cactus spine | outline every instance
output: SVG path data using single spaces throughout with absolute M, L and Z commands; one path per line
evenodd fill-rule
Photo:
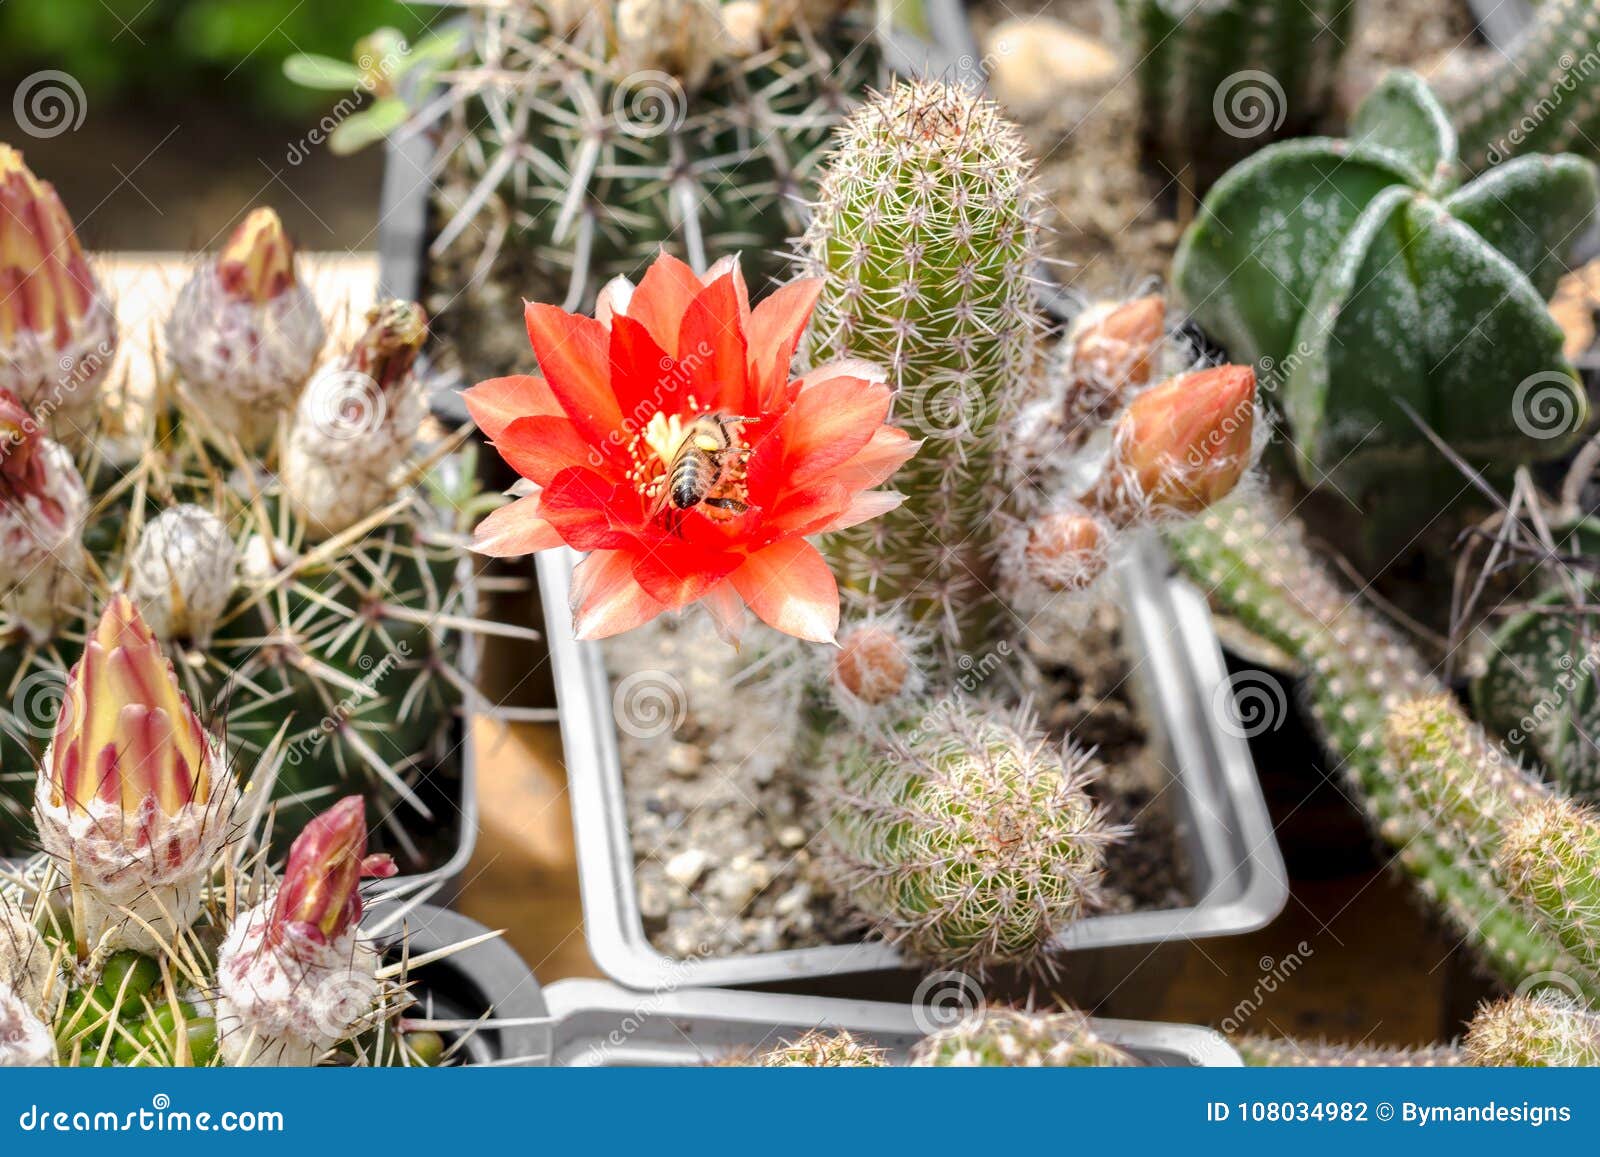
M 1069 749 L 1058 755 L 1025 717 L 1006 718 L 994 708 L 956 704 L 916 723 L 889 741 L 887 750 L 863 742 L 842 757 L 840 780 L 831 800 L 824 861 L 840 888 L 877 932 L 919 960 L 981 972 L 996 964 L 1039 964 L 1053 936 L 1094 902 L 1103 873 L 1104 847 L 1116 835 L 1084 790 L 1098 770 L 1086 754 Z
M 850 604 L 866 610 L 900 609 L 938 634 L 935 664 L 948 672 L 957 659 L 991 641 L 1008 616 L 992 592 L 997 512 L 1005 500 L 1007 431 L 1036 369 L 1040 322 L 1028 273 L 1037 257 L 1040 203 L 1021 136 L 990 103 L 959 88 L 931 83 L 905 83 L 851 115 L 839 135 L 803 245 L 809 272 L 826 278 L 809 335 L 809 356 L 817 362 L 853 355 L 887 367 L 899 390 L 895 419 L 925 446 L 895 477 L 907 500 L 900 508 L 863 526 L 836 535 L 826 547 Z
M 1288 520 L 1235 502 L 1167 532 L 1176 560 L 1208 591 L 1215 603 L 1307 666 L 1314 718 L 1326 744 L 1340 759 L 1377 832 L 1395 848 L 1398 861 L 1493 970 L 1513 985 L 1536 972 L 1557 971 L 1576 976 L 1587 991 L 1600 992 L 1600 979 L 1586 970 L 1508 893 L 1491 862 L 1497 842 L 1474 822 L 1460 827 L 1439 822 L 1428 804 L 1442 798 L 1454 807 L 1469 799 L 1489 799 L 1497 814 L 1509 814 L 1516 800 L 1537 798 L 1543 790 L 1529 778 L 1493 758 L 1486 739 L 1442 697 L 1447 691 L 1410 649 L 1326 573 Z M 1401 770 L 1394 756 L 1430 737 L 1445 740 L 1433 753 L 1436 772 L 1460 777 L 1456 782 L 1418 788 L 1425 768 Z M 1430 707 L 1396 715 L 1405 704 L 1432 699 Z M 1470 759 L 1462 756 L 1463 743 L 1473 749 Z
M 1600 973 L 1600 879 L 1595 875 L 1600 864 L 1600 824 L 1591 810 L 1557 797 L 1535 799 L 1523 806 L 1508 827 L 1497 854 L 1497 865 L 1512 895 L 1533 909 L 1548 929 L 1589 969 Z
M 1488 1067 L 1591 1067 L 1600 1065 L 1600 1016 L 1563 992 L 1545 991 L 1531 996 L 1515 995 L 1480 1007 L 1462 1043 L 1470 1064 Z
M 976 1010 L 956 1024 L 929 1035 L 913 1049 L 912 1065 L 916 1067 L 1131 1067 L 1140 1064 L 1130 1053 L 1099 1036 L 1089 1018 L 1076 1010 L 1037 1013 L 1005 1008 L 985 1008 Z
M 1330 106 L 1340 61 L 1353 32 L 1354 7 L 1336 0 L 1119 0 L 1120 37 L 1139 84 L 1146 151 L 1177 174 L 1199 167 L 1202 188 L 1225 166 L 1275 138 L 1308 130 Z
M 757 1067 L 887 1067 L 887 1050 L 856 1037 L 846 1030 L 813 1029 L 794 1041 L 787 1041 L 760 1054 L 755 1063 Z
M 1414 1047 L 1359 1045 L 1248 1034 L 1230 1040 L 1248 1067 L 1457 1067 L 1468 1063 L 1461 1049 L 1448 1045 L 1433 1045 Z
M 1520 154 L 1573 151 L 1600 161 L 1600 73 L 1592 67 L 1592 55 L 1600 41 L 1600 10 L 1589 0 L 1543 0 L 1525 34 L 1503 55 L 1497 53 L 1482 73 L 1474 75 L 1449 102 L 1465 162 L 1479 170 Z

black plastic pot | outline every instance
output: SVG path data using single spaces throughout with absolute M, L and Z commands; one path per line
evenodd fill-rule
M 455 1059 L 469 1065 L 542 1066 L 548 1063 L 550 1044 L 547 1004 L 535 975 L 505 940 L 497 937 L 410 971 L 418 1007 L 407 1015 L 435 1021 L 464 1023 L 486 1020 L 484 1026 L 446 1034 L 464 1038 Z M 408 936 L 407 952 L 412 960 L 485 934 L 488 928 L 452 910 L 421 903 L 406 915 L 403 924 Z M 384 936 L 391 958 L 398 954 L 398 930 Z M 386 908 L 382 902 L 372 905 L 371 918 L 382 921 Z

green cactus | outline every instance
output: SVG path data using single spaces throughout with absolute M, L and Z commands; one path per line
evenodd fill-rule
M 852 114 L 840 132 L 803 245 L 809 272 L 826 278 L 809 333 L 808 355 L 814 363 L 853 355 L 885 367 L 898 389 L 896 422 L 925 444 L 894 480 L 907 499 L 898 509 L 824 543 L 849 604 L 858 611 L 899 609 L 937 634 L 934 670 L 946 673 L 1008 626 L 1011 617 L 993 591 L 997 512 L 1005 502 L 1008 429 L 1037 369 L 1040 323 L 1030 276 L 1036 260 L 1039 201 L 1021 134 L 988 102 L 956 86 L 906 82 Z
M 855 1037 L 849 1031 L 813 1029 L 794 1041 L 784 1041 L 778 1046 L 761 1053 L 754 1062 L 757 1067 L 887 1067 L 887 1050 Z
M 1279 136 L 1294 135 L 1313 127 L 1331 105 L 1340 60 L 1353 32 L 1354 6 L 1333 0 L 1118 0 L 1123 54 L 1131 60 L 1141 96 L 1143 133 L 1147 153 L 1184 177 L 1185 185 L 1205 187 L 1226 166 Z
M 1432 1045 L 1412 1047 L 1373 1045 L 1352 1045 L 1343 1043 L 1246 1034 L 1230 1040 L 1248 1067 L 1456 1067 L 1468 1063 L 1461 1049 L 1450 1045 Z
M 917 1067 L 1134 1067 L 1140 1063 L 1132 1054 L 1099 1036 L 1089 1018 L 1076 1010 L 1036 1013 L 1006 1008 L 980 1008 L 959 1022 L 929 1035 L 914 1047 L 911 1064 Z
M 1575 976 L 1587 991 L 1600 993 L 1600 978 L 1586 970 L 1509 894 L 1491 860 L 1497 848 L 1491 820 L 1466 814 L 1477 801 L 1507 817 L 1523 802 L 1543 795 L 1541 786 L 1509 764 L 1445 697 L 1447 689 L 1403 642 L 1327 572 L 1304 543 L 1297 523 L 1278 512 L 1232 503 L 1167 532 L 1176 559 L 1207 591 L 1214 602 L 1274 645 L 1305 663 L 1313 715 L 1324 742 L 1338 759 L 1377 832 L 1396 849 L 1396 859 L 1453 926 L 1495 972 L 1512 984 L 1538 972 L 1557 971 Z M 1402 767 L 1395 757 L 1409 750 L 1429 764 Z M 1462 823 L 1445 824 L 1433 809 L 1443 805 Z M 1438 783 L 1423 780 L 1431 772 L 1455 778 Z
M 1600 1065 L 1600 1015 L 1569 996 L 1552 990 L 1531 996 L 1515 995 L 1485 1006 L 1478 1011 L 1462 1043 L 1470 1064 L 1488 1067 L 1592 1067 Z
M 850 107 L 885 77 L 870 24 L 845 3 L 803 5 L 811 20 L 789 21 L 802 5 L 726 4 L 697 0 L 610 0 L 582 7 L 547 2 L 472 6 L 464 59 L 440 75 L 443 93 L 419 98 L 419 116 L 444 112 L 439 135 L 431 269 L 442 271 L 426 299 L 473 377 L 488 377 L 520 369 L 526 349 L 505 339 L 503 319 L 521 296 L 588 312 L 602 286 L 615 276 L 632 276 L 662 245 L 703 271 L 710 255 L 741 252 L 752 290 L 761 293 L 785 273 L 787 242 L 802 231 L 816 168 L 833 130 Z
M 1029 719 L 988 706 L 946 701 L 929 707 L 922 719 L 904 723 L 885 741 L 857 737 L 839 757 L 839 782 L 832 788 L 820 861 L 873 931 L 915 958 L 936 966 L 982 972 L 999 965 L 1047 965 L 1051 939 L 1093 904 L 1103 875 L 1104 847 L 1117 836 L 1084 789 L 1097 770 L 1086 753 L 1061 750 L 1037 733 Z
M 1592 66 L 1592 55 L 1600 41 L 1600 12 L 1590 0 L 1543 0 L 1526 31 L 1505 53 L 1495 53 L 1482 71 L 1474 72 L 1449 96 L 1449 110 L 1460 140 L 1462 157 L 1473 169 L 1483 169 L 1524 153 L 1571 151 L 1600 161 L 1600 72 Z
M 1361 504 L 1373 534 L 1412 537 L 1464 490 L 1458 469 L 1429 443 L 1407 406 L 1472 465 L 1498 477 L 1522 463 L 1559 457 L 1581 433 L 1586 421 L 1585 393 L 1562 351 L 1563 334 L 1543 306 L 1562 270 L 1564 251 L 1595 213 L 1596 166 L 1574 156 L 1520 158 L 1460 188 L 1454 131 L 1427 87 L 1411 73 L 1392 72 L 1357 110 L 1349 141 L 1308 138 L 1270 146 L 1229 172 L 1211 191 L 1181 244 L 1172 270 L 1175 288 L 1202 328 L 1237 360 L 1256 361 L 1282 406 L 1301 479 L 1309 486 L 1334 486 Z
M 1508 823 L 1495 860 L 1510 894 L 1533 910 L 1541 921 L 1587 969 L 1600 972 L 1600 830 L 1600 823 L 1589 809 L 1560 798 L 1541 798 L 1528 801 Z
M 1494 733 L 1504 737 L 1508 750 L 1532 756 L 1564 793 L 1591 800 L 1600 794 L 1600 693 L 1595 672 L 1600 663 L 1600 641 L 1595 614 L 1587 609 L 1599 582 L 1584 569 L 1558 563 L 1538 566 L 1528 580 L 1534 595 L 1491 631 L 1484 653 L 1484 670 L 1473 680 L 1471 691 L 1475 714 Z M 1557 557 L 1593 556 L 1600 525 L 1588 518 L 1570 528 L 1556 528 Z

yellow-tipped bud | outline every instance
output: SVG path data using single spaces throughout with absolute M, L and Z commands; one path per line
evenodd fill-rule
M 76 236 L 74 225 L 53 185 L 40 179 L 27 167 L 20 151 L 0 144 L 0 342 L 10 342 L 21 330 L 49 336 L 58 348 L 65 348 L 71 341 L 76 324 L 90 312 L 99 291 Z
M 224 293 L 233 300 L 262 304 L 279 296 L 297 284 L 295 269 L 295 250 L 277 213 L 269 207 L 261 207 L 251 211 L 226 242 L 217 258 L 217 273 Z

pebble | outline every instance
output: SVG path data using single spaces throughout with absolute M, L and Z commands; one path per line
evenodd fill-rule
M 779 830 L 776 835 L 778 843 L 787 850 L 797 848 L 805 844 L 807 840 L 807 834 L 805 829 L 797 825 L 789 825 Z
M 1070 93 L 1106 87 L 1114 83 L 1123 70 L 1116 53 L 1102 41 L 1077 31 L 1059 21 L 1040 16 L 1007 19 L 994 27 L 986 39 L 984 65 L 991 70 L 990 83 L 997 99 L 1016 113 L 1025 115 L 1043 110 Z
M 709 858 L 706 853 L 696 848 L 692 848 L 676 854 L 667 861 L 664 868 L 666 876 L 686 889 L 692 888 L 707 868 Z
M 771 882 L 771 868 L 744 855 L 735 858 L 727 867 L 716 870 L 710 881 L 709 890 L 740 912 Z
M 697 775 L 704 765 L 705 754 L 697 745 L 679 742 L 675 742 L 668 749 L 666 762 L 668 770 L 678 776 L 687 778 Z

